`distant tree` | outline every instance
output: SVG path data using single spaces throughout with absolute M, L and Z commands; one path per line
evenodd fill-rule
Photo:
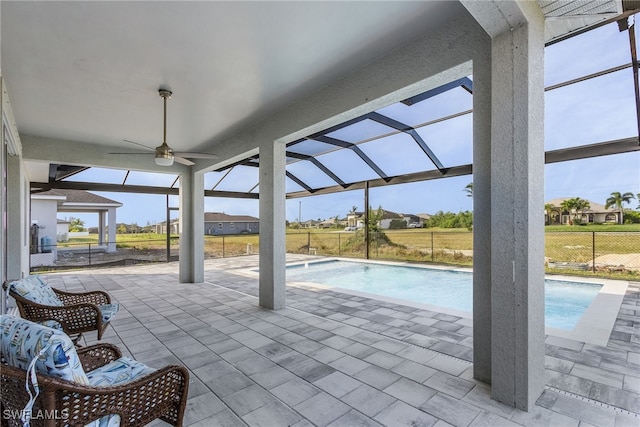
M 637 199 L 639 202 L 639 203 L 636 209 L 640 209 L 640 193 L 637 193 Z
M 623 204 L 626 203 L 630 203 L 631 199 L 635 198 L 633 194 L 629 192 L 623 194 L 619 192 L 612 192 L 610 197 L 606 200 L 605 208 L 609 208 L 615 206 L 620 213 L 618 221 L 619 224 L 623 224 L 624 211 Z
M 471 182 L 462 190 L 466 192 L 468 197 L 473 197 L 473 182 Z
M 70 221 L 69 230 L 71 232 L 80 232 L 85 231 L 84 225 L 84 221 L 78 218 L 70 217 Z
M 544 210 L 546 215 L 547 223 L 550 223 L 551 221 L 551 212 L 553 211 L 554 207 L 554 205 L 550 204 L 545 204 L 544 206 Z
M 128 230 L 126 224 L 119 224 L 117 228 L 117 233 L 120 234 L 126 234 Z
M 369 205 L 369 221 L 368 228 L 370 232 L 376 232 L 380 231 L 379 224 L 384 214 L 384 211 L 380 205 L 377 210 L 372 209 Z
M 467 211 L 456 213 L 439 211 L 424 222 L 427 228 L 431 228 L 435 227 L 442 228 L 466 228 L 471 230 L 473 226 L 473 215 L 471 211 Z
M 350 209 L 350 213 L 355 214 L 357 210 L 357 206 L 352 206 L 351 211 Z
M 636 211 L 627 211 L 625 214 L 625 224 L 639 224 L 640 222 L 640 212 Z

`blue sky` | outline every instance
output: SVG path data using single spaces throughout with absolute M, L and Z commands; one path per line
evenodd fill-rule
M 545 93 L 545 151 L 635 136 L 639 133 L 636 122 L 632 69 L 623 70 Z M 603 204 L 613 191 L 640 193 L 640 152 L 545 165 L 545 200 L 563 197 L 578 197 Z M 615 23 L 545 48 L 545 86 L 552 85 L 612 67 L 630 63 L 628 32 L 619 33 Z M 472 201 L 463 189 L 472 181 L 472 175 L 370 189 L 370 206 L 405 213 L 434 213 L 438 211 L 458 212 L 472 209 Z M 446 166 L 468 164 L 472 161 L 471 138 L 472 113 L 460 117 L 420 128 L 418 132 Z M 362 148 L 389 176 L 434 169 L 408 135 L 396 135 L 363 144 Z M 355 205 L 359 211 L 365 207 L 363 189 L 327 195 L 287 200 L 286 216 L 289 221 L 296 221 L 301 211 L 302 220 L 342 217 Z M 471 108 L 471 95 L 458 88 L 410 107 L 398 104 L 383 108 L 379 112 L 415 126 L 419 124 Z M 123 203 L 117 214 L 118 222 L 146 225 L 165 220 L 166 196 L 154 195 L 98 192 L 103 196 Z M 320 160 L 347 182 L 378 177 L 347 149 L 347 153 L 331 153 L 320 156 Z M 258 200 L 205 198 L 205 211 L 259 216 Z M 216 190 L 248 191 L 258 183 L 258 168 L 235 168 Z M 380 133 L 380 126 L 369 121 L 336 132 L 334 136 L 349 141 L 359 141 L 378 134 L 390 132 L 388 127 Z M 332 181 L 305 162 L 288 166 L 288 170 L 312 185 L 334 185 Z M 75 176 L 74 180 L 121 183 L 126 171 L 89 170 Z M 130 184 L 169 186 L 176 175 L 132 173 L 126 182 Z M 66 217 L 82 218 L 86 226 L 97 226 L 97 214 L 88 215 L 67 213 Z M 205 189 L 213 186 L 223 174 L 210 172 L 205 179 Z M 287 191 L 300 190 L 299 186 L 287 179 Z M 170 197 L 170 206 L 178 207 L 177 197 Z M 635 199 L 629 207 L 634 209 L 640 202 Z

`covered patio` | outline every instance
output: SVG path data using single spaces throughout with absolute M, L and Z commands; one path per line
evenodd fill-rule
M 3 281 L 28 275 L 29 192 L 56 188 L 58 172 L 94 167 L 172 174 L 178 177 L 165 194 L 178 194 L 181 233 L 178 264 L 51 276 L 52 284 L 68 288 L 103 287 L 127 308 L 114 325 L 114 340 L 142 361 L 181 360 L 195 373 L 188 423 L 210 425 L 217 415 L 232 423 L 256 424 L 357 424 L 357 419 L 387 424 L 433 425 L 440 421 L 455 425 L 537 422 L 544 419 L 620 426 L 637 415 L 637 382 L 625 376 L 637 361 L 637 345 L 629 335 L 629 344 L 593 355 L 580 344 L 546 340 L 548 356 L 571 354 L 574 360 L 551 359 L 551 389 L 545 387 L 543 260 L 544 100 L 544 45 L 606 23 L 619 22 L 634 47 L 633 24 L 627 19 L 639 9 L 634 1 L 553 2 L 535 1 L 308 2 L 2 2 L 2 121 L 0 271 Z M 408 179 L 474 173 L 474 318 L 470 321 L 383 305 L 285 286 L 285 206 L 288 178 L 312 195 L 286 168 L 290 156 L 321 166 L 300 148 L 313 139 L 352 151 L 366 162 L 357 145 L 333 139 L 326 133 L 363 117 L 410 136 L 428 157 L 422 170 Z M 226 196 L 259 198 L 261 255 L 249 259 L 261 270 L 257 279 L 239 278 L 204 259 L 204 205 L 206 172 L 226 170 L 239 162 L 259 170 L 259 183 L 247 193 Z M 450 169 L 440 163 L 414 129 L 380 116 L 379 110 L 467 80 L 473 76 L 472 164 Z M 556 160 L 638 151 L 638 134 L 555 153 Z M 418 317 L 429 329 L 423 349 L 404 343 L 402 329 Z M 338 187 L 362 188 L 404 178 L 378 173 L 379 177 L 351 183 L 332 177 Z M 598 381 L 603 373 L 587 363 L 593 356 L 599 368 L 613 360 L 614 380 Z M 621 65 L 635 75 L 636 114 L 640 103 L 637 57 L 632 47 L 633 64 Z M 554 387 L 612 406 L 606 410 L 574 400 Z M 376 317 L 355 319 L 359 303 Z M 158 119 L 158 93 L 164 100 L 164 128 Z M 171 123 L 167 133 L 167 98 L 173 92 Z M 623 318 L 630 330 L 622 333 L 633 334 L 635 320 Z
M 633 323 L 640 311 L 640 283 L 631 283 L 606 347 L 552 336 L 546 336 L 544 390 L 528 413 L 491 400 L 489 386 L 473 378 L 472 324 L 469 320 L 424 309 L 307 286 L 290 284 L 287 289 L 287 308 L 274 311 L 257 306 L 258 282 L 240 271 L 258 268 L 258 257 L 206 260 L 203 284 L 180 284 L 177 263 L 52 274 L 46 277 L 52 285 L 72 291 L 106 289 L 121 305 L 121 311 L 103 340 L 117 345 L 126 353 L 154 368 L 174 363 L 186 366 L 192 373 L 185 425 L 314 426 L 447 426 L 576 426 L 583 424 L 605 426 L 636 426 L 640 415 L 637 341 L 640 335 Z M 298 255 L 286 257 L 288 261 L 309 261 L 318 258 Z

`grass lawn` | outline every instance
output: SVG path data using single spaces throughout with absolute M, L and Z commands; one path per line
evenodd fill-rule
M 386 230 L 379 236 L 372 236 L 369 254 L 371 258 L 405 261 L 430 262 L 468 266 L 472 266 L 473 233 L 465 229 L 423 229 Z M 640 224 L 622 225 L 601 225 L 573 226 L 545 226 L 545 257 L 553 261 L 587 263 L 602 256 L 640 254 Z M 286 235 L 286 250 L 290 253 L 297 253 L 364 258 L 364 235 L 362 231 L 350 232 L 334 229 L 289 230 Z M 205 257 L 227 257 L 259 252 L 259 236 L 255 234 L 228 236 L 205 236 Z M 116 239 L 117 247 L 144 250 L 166 250 L 166 234 L 145 233 L 141 234 L 117 234 Z M 97 235 L 73 239 L 57 245 L 68 247 L 97 244 Z M 178 235 L 171 235 L 173 253 L 178 248 Z

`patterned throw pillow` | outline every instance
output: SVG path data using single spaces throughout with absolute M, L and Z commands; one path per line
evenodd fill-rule
M 73 344 L 67 335 L 58 330 L 14 316 L 2 315 L 0 319 L 0 351 L 9 365 L 27 370 L 33 359 L 38 357 L 35 367 L 36 372 L 60 378 L 81 384 L 89 384 Z
M 0 315 L 0 352 L 10 366 L 28 370 L 32 361 L 37 357 L 34 366 L 36 372 L 60 378 L 81 384 L 90 384 L 81 364 L 74 346 L 68 336 L 62 332 L 18 317 L 6 315 Z M 120 425 L 120 416 L 116 414 L 107 416 L 88 424 L 86 427 L 116 427 Z M 31 406 L 34 396 L 23 412 L 31 413 Z M 34 392 L 38 393 L 38 385 L 34 383 Z M 27 417 L 23 420 L 28 422 Z
M 55 293 L 51 287 L 47 284 L 37 275 L 31 275 L 22 279 L 9 283 L 8 287 L 21 296 L 37 304 L 52 306 L 63 306 L 62 302 Z
M 108 322 L 113 318 L 118 311 L 119 309 L 119 304 L 117 303 L 112 303 L 114 304 L 109 304 L 99 305 L 98 307 L 101 313 L 103 322 L 107 323 Z
M 155 371 L 155 369 L 150 368 L 142 363 L 126 357 L 122 357 L 112 362 L 87 373 L 87 377 L 91 385 L 96 386 L 113 386 L 118 385 L 135 380 Z

